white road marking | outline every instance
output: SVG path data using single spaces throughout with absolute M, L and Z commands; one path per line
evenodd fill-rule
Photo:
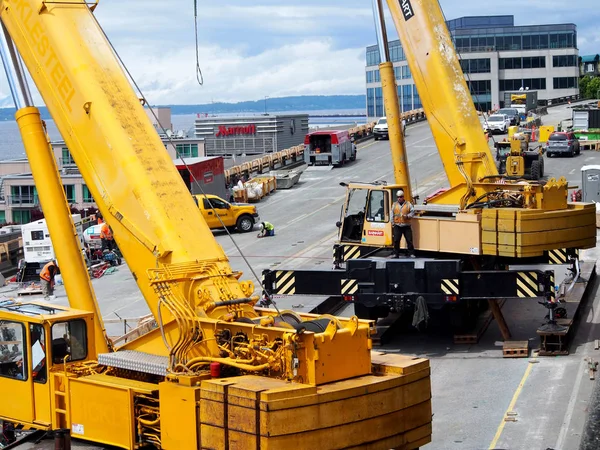
M 564 443 L 569 431 L 570 425 L 576 402 L 578 401 L 580 387 L 582 379 L 587 376 L 587 371 L 583 371 L 578 368 L 577 371 L 577 377 L 570 398 L 565 415 L 556 444 L 554 448 L 559 449 L 564 448 Z M 591 326 L 587 337 L 586 344 L 587 348 L 591 350 L 594 341 L 593 337 L 597 333 L 597 329 L 596 325 L 600 322 L 600 308 L 594 308 L 590 311 L 593 312 L 593 317 L 590 322 Z

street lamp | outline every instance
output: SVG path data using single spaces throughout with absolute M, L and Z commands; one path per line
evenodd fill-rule
M 264 114 L 267 115 L 267 99 L 270 97 L 266 96 L 265 96 L 264 100 L 264 104 L 265 110 Z

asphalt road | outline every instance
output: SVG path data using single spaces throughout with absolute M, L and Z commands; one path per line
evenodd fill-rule
M 492 323 L 478 345 L 454 345 L 450 336 L 407 332 L 399 336 L 383 350 L 426 357 L 432 362 L 433 440 L 427 450 L 544 449 L 566 450 L 578 448 L 584 424 L 593 384 L 588 378 L 583 358 L 595 354 L 592 341 L 599 336 L 600 308 L 594 291 L 586 308 L 570 356 L 554 358 L 502 359 L 501 336 L 496 324 Z M 302 176 L 299 184 L 290 190 L 280 190 L 257 204 L 260 216 L 276 225 L 276 237 L 257 240 L 256 233 L 234 234 L 233 238 L 258 276 L 264 268 L 330 268 L 332 250 L 345 191 L 339 182 L 385 180 L 392 181 L 392 167 L 388 141 L 369 141 L 360 145 L 357 161 L 338 169 L 309 168 Z M 446 185 L 446 177 L 428 125 L 422 122 L 408 127 L 406 138 L 413 190 L 422 197 Z M 149 311 L 125 265 L 116 272 L 93 282 L 103 315 L 107 319 L 141 316 Z M 535 330 L 546 312 L 535 301 L 506 303 L 503 311 L 515 340 L 530 340 L 530 348 L 536 348 Z M 579 184 L 581 165 L 600 163 L 600 153 L 585 152 L 574 158 L 546 158 L 547 176 L 566 176 L 571 185 Z M 243 279 L 253 279 L 252 274 L 226 232 L 216 231 L 215 236 L 229 257 L 233 268 L 244 272 Z M 543 119 L 544 123 L 553 125 L 571 116 L 566 107 L 556 107 Z M 112 323 L 108 325 L 110 335 L 122 334 L 123 326 Z M 67 304 L 63 289 L 58 286 L 56 303 Z M 504 422 L 507 410 L 516 413 L 514 422 Z M 596 260 L 596 252 L 587 252 L 587 257 Z M 342 314 L 352 314 L 351 307 Z M 4 296 L 15 295 L 5 291 Z

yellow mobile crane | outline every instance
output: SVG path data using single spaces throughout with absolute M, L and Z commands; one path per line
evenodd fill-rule
M 96 4 L 83 1 L 0 0 L 0 16 L 5 40 L 2 55 L 17 108 L 16 115 L 64 281 L 70 308 L 35 302 L 3 301 L 0 305 L 0 420 L 46 431 L 68 428 L 74 437 L 101 444 L 131 449 L 149 446 L 167 449 L 226 448 L 416 448 L 430 442 L 431 416 L 429 362 L 423 359 L 371 355 L 370 323 L 358 319 L 296 314 L 292 312 L 255 309 L 254 285 L 231 270 L 226 256 L 212 235 L 130 85 L 115 52 L 93 14 Z M 117 349 L 110 345 L 77 242 L 57 168 L 39 112 L 33 105 L 19 55 L 27 67 L 102 214 L 110 227 L 159 328 Z
M 345 271 L 265 271 L 263 275 L 268 292 L 275 294 L 303 294 L 340 295 L 352 302 L 359 317 L 373 319 L 386 317 L 389 313 L 411 310 L 421 296 L 430 308 L 450 310 L 457 328 L 464 329 L 474 322 L 482 301 L 503 298 L 545 298 L 550 312 L 550 325 L 557 329 L 552 312 L 555 307 L 553 275 L 548 271 L 538 271 L 534 266 L 527 272 L 506 270 L 512 265 L 547 262 L 551 252 L 574 256 L 577 250 L 594 247 L 596 242 L 595 209 L 592 204 L 568 203 L 568 185 L 564 177 L 542 183 L 505 180 L 499 175 L 483 131 L 438 0 L 386 0 L 412 74 L 450 186 L 416 207 L 417 215 L 411 220 L 417 259 L 393 260 L 377 258 L 390 256 L 392 244 L 392 207 L 398 190 L 403 189 L 407 200 L 412 200 L 409 169 L 401 127 L 396 83 L 388 48 L 381 0 L 373 0 L 381 61 L 380 70 L 390 141 L 395 183 L 341 183 L 348 188 L 339 225 L 338 243 L 334 247 L 334 266 L 339 269 L 345 263 Z

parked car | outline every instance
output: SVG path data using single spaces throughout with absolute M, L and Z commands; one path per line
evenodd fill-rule
M 214 195 L 194 195 L 195 200 L 207 224 L 211 230 L 225 227 L 231 230 L 236 229 L 241 232 L 248 232 L 252 231 L 255 224 L 261 220 L 254 205 L 242 203 L 230 203 Z
M 499 110 L 498 110 L 496 114 L 503 114 L 509 117 L 511 126 L 516 126 L 520 125 L 521 119 L 520 120 L 520 115 L 518 109 L 514 108 L 503 108 Z
M 572 157 L 580 154 L 580 143 L 573 132 L 553 132 L 550 136 L 546 148 L 546 153 L 548 157 L 559 155 L 567 155 Z
M 383 117 L 378 120 L 378 121 L 373 130 L 374 137 L 375 141 L 383 138 L 387 139 L 388 137 L 389 139 L 387 117 Z
M 503 134 L 507 132 L 508 128 L 510 125 L 510 118 L 503 114 L 494 114 L 489 116 L 485 122 L 484 121 L 484 126 L 486 130 L 492 133 L 499 132 Z

